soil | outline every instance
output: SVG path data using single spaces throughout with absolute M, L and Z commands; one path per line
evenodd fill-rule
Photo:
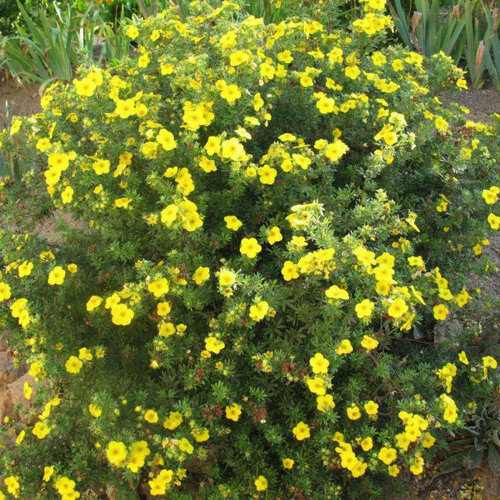
M 23 116 L 28 116 L 37 113 L 41 111 L 40 103 L 39 84 L 34 84 L 21 86 L 13 79 L 0 81 L 0 132 L 5 126 L 6 113 L 8 108 L 8 114 L 11 118 L 16 115 Z
M 455 94 L 443 94 L 441 97 L 443 104 L 447 104 L 455 102 L 470 109 L 469 118 L 476 121 L 490 122 L 489 114 L 500 113 L 500 92 L 493 88 L 487 88 L 485 89 L 471 89 Z

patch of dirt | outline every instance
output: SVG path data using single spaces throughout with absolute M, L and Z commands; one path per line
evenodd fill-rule
M 500 113 L 500 92 L 493 88 L 487 88 L 485 89 L 469 89 L 456 94 L 443 94 L 440 98 L 443 104 L 447 105 L 454 102 L 466 107 L 470 110 L 469 118 L 475 121 L 489 122 L 490 120 L 489 116 L 494 113 Z
M 13 79 L 0 81 L 0 132 L 5 126 L 5 120 L 7 108 L 10 117 L 17 116 L 28 116 L 37 113 L 41 111 L 40 103 L 39 84 L 34 84 L 21 86 Z
M 486 462 L 480 467 L 471 471 L 463 469 L 458 471 L 440 476 L 434 480 L 432 471 L 420 476 L 413 476 L 407 475 L 402 478 L 409 492 L 405 494 L 392 494 L 388 493 L 386 498 L 389 500 L 409 500 L 417 498 L 424 500 L 500 500 L 500 477 L 493 474 Z

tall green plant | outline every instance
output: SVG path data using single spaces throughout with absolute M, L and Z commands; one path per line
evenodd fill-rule
M 128 54 L 129 46 L 122 35 L 115 32 L 102 18 L 99 7 L 92 4 L 87 6 L 86 11 L 80 12 L 75 4 L 70 3 L 63 8 L 54 1 L 52 5 L 55 14 L 46 17 L 43 11 L 28 12 L 17 0 L 23 23 L 17 23 L 18 36 L 6 38 L 4 44 L 5 66 L 12 75 L 23 82 L 40 82 L 45 86 L 54 80 L 70 80 L 73 76 L 75 67 L 81 65 L 90 66 L 110 58 L 123 57 Z M 97 41 L 103 41 L 104 49 L 96 56 L 94 49 Z
M 415 0 L 415 6 L 413 10 L 405 11 L 401 0 L 394 0 L 394 4 L 389 4 L 394 23 L 403 43 L 412 49 L 428 57 L 441 51 L 453 58 L 456 64 L 463 62 L 469 74 L 472 87 L 477 88 L 481 87 L 484 83 L 483 75 L 487 74 L 496 88 L 500 89 L 500 40 L 498 34 L 500 8 L 491 8 L 482 0 L 462 0 L 448 11 L 443 9 L 442 0 Z
M 404 43 L 409 47 L 428 57 L 441 51 L 453 58 L 456 63 L 460 60 L 463 52 L 463 44 L 461 38 L 465 25 L 465 19 L 460 17 L 460 8 L 457 3 L 449 12 L 443 12 L 441 0 L 415 0 L 415 9 L 411 17 L 405 13 L 400 0 L 394 0 L 395 6 L 390 5 L 395 25 Z
M 484 84 L 484 80 L 483 76 L 486 71 L 496 88 L 500 90 L 500 40 L 498 34 L 499 13 L 500 9 L 496 8 L 492 11 L 483 3 L 479 0 L 465 0 L 465 11 L 464 18 L 465 22 L 464 55 L 466 66 L 470 76 L 472 87 L 479 88 Z

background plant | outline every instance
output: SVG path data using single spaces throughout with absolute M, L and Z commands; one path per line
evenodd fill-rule
M 440 0 L 417 0 L 409 8 L 405 9 L 401 0 L 394 0 L 394 4 L 390 6 L 396 28 L 404 44 L 428 57 L 441 51 L 452 57 L 456 64 L 463 63 L 469 74 L 472 86 L 476 89 L 484 84 L 483 74 L 486 74 L 496 88 L 499 89 L 500 60 L 498 56 L 500 49 L 500 40 L 498 36 L 499 8 L 493 3 L 484 2 L 480 0 L 462 0 L 453 5 L 448 5 Z
M 21 20 L 16 23 L 17 35 L 9 37 L 3 41 L 4 67 L 15 77 L 24 82 L 36 81 L 46 85 L 55 80 L 70 80 L 73 76 L 75 68 L 82 64 L 88 67 L 94 64 L 99 64 L 105 58 L 114 59 L 129 55 L 123 35 L 103 21 L 99 7 L 91 3 L 82 13 L 75 4 L 70 3 L 62 7 L 56 2 L 51 3 L 53 14 L 48 16 L 46 9 L 34 9 L 29 12 L 18 2 Z M 96 54 L 96 44 L 98 49 Z

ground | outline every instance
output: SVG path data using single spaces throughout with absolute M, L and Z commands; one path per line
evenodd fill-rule
M 6 107 L 10 117 L 18 115 L 30 115 L 41 111 L 40 102 L 39 85 L 35 84 L 24 86 L 20 86 L 12 79 L 5 81 L 0 81 L 0 131 L 5 127 Z M 8 101 L 8 106 L 5 105 Z

